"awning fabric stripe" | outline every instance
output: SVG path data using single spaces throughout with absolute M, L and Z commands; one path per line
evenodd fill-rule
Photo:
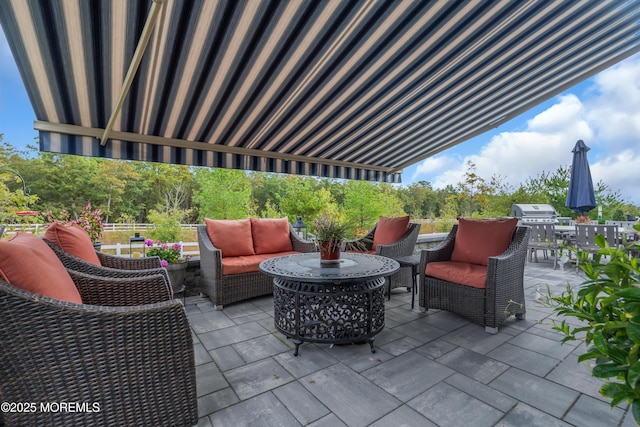
M 151 0 L 124 0 L 108 2 L 76 0 L 0 1 L 0 21 L 20 70 L 36 114 L 41 150 L 112 158 L 390 182 L 399 182 L 402 169 L 496 126 L 640 50 L 640 0 L 534 1 L 488 1 L 272 0 L 164 1 L 150 42 L 105 147 L 99 139 L 111 115 L 151 5 Z

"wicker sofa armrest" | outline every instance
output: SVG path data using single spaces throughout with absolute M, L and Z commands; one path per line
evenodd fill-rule
M 172 288 L 164 275 L 159 274 L 140 277 L 117 278 L 113 277 L 96 276 L 67 269 L 69 274 L 76 285 L 84 303 L 101 306 L 133 306 L 168 301 L 173 298 Z
M 197 424 L 197 402 L 193 343 L 183 304 L 178 299 L 132 307 L 104 307 L 64 302 L 27 292 L 0 281 L 0 388 L 3 400 L 17 402 L 87 402 L 91 411 L 47 411 L 4 413 L 5 425 L 138 425 L 159 424 L 189 426 Z
M 200 255 L 200 290 L 210 296 L 215 306 L 222 305 L 220 301 L 222 293 L 221 289 L 222 279 L 222 254 L 221 250 L 215 247 L 208 236 L 206 229 L 206 225 L 197 225 L 197 231 Z
M 299 237 L 291 225 L 289 225 L 290 231 L 290 237 L 292 244 L 293 250 L 298 252 L 305 253 L 314 252 L 318 250 L 314 242 L 302 239 Z

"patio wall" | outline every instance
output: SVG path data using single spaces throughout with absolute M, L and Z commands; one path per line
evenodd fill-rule
M 199 289 L 200 261 L 199 257 L 194 257 L 189 260 L 185 282 L 185 296 L 199 295 Z M 414 252 L 418 254 L 420 250 L 429 248 L 435 246 L 445 238 L 448 233 L 434 233 L 432 234 L 427 234 L 419 235 Z

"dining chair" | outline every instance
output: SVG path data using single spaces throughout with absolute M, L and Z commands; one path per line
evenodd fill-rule
M 554 269 L 557 269 L 558 263 L 558 254 L 560 245 L 557 240 L 555 225 L 554 223 L 544 222 L 538 223 L 527 223 L 524 225 L 531 227 L 531 229 L 528 246 L 529 255 L 528 259 L 530 263 L 534 258 L 536 263 L 538 262 L 538 251 L 542 250 L 544 259 L 548 259 L 549 250 L 554 257 Z
M 576 246 L 578 250 L 590 253 L 595 255 L 601 249 L 595 242 L 595 237 L 598 235 L 603 235 L 607 244 L 611 247 L 614 248 L 618 246 L 619 227 L 617 225 L 575 224 Z

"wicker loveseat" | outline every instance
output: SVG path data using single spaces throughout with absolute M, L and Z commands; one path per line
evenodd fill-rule
M 433 308 L 447 310 L 464 316 L 476 323 L 484 326 L 488 333 L 497 333 L 498 327 L 512 314 L 519 318 L 524 318 L 525 313 L 524 284 L 524 272 L 530 228 L 518 226 L 506 236 L 506 250 L 496 251 L 496 255 L 483 258 L 485 262 L 467 263 L 452 261 L 459 226 L 455 224 L 446 239 L 436 247 L 421 251 L 419 305 L 426 309 Z M 440 272 L 448 270 L 452 275 L 461 274 L 465 279 L 469 276 L 481 277 L 482 283 L 474 283 L 473 286 L 431 275 L 428 268 L 430 263 L 440 267 Z M 496 233 L 490 231 L 480 244 L 471 247 L 471 251 L 483 252 L 489 246 L 497 247 L 490 241 Z
M 260 272 L 258 268 L 259 262 L 272 257 L 295 253 L 315 252 L 315 243 L 300 239 L 285 218 L 279 219 L 258 219 L 252 218 L 244 220 L 205 220 L 205 225 L 197 226 L 200 255 L 200 290 L 210 297 L 217 309 L 222 310 L 224 305 L 255 297 L 273 293 L 273 279 Z M 277 237 L 272 236 L 273 229 L 278 229 Z M 212 231 L 212 224 L 218 227 Z M 212 240 L 212 236 L 216 239 L 216 245 Z M 282 250 L 272 250 L 277 248 Z
M 37 286 L 49 292 L 61 275 L 66 277 L 73 293 L 79 302 L 55 298 L 26 290 L 25 283 L 15 286 L 4 280 L 0 281 L 0 401 L 35 404 L 17 411 L 5 411 L 0 416 L 0 424 L 44 426 L 71 425 L 102 426 L 125 425 L 154 425 L 191 426 L 197 423 L 197 403 L 193 341 L 182 301 L 172 299 L 170 289 L 164 275 L 158 274 L 141 277 L 100 277 L 64 268 L 41 239 L 34 236 L 17 250 L 42 244 L 31 256 L 26 267 L 34 270 L 26 282 L 37 278 Z M 14 254 L 13 242 L 2 242 L 2 257 L 14 258 L 0 266 L 0 278 L 16 273 L 14 267 L 19 260 Z M 40 258 L 48 258 L 45 270 L 40 264 Z M 69 410 L 61 410 L 60 404 L 72 404 Z

